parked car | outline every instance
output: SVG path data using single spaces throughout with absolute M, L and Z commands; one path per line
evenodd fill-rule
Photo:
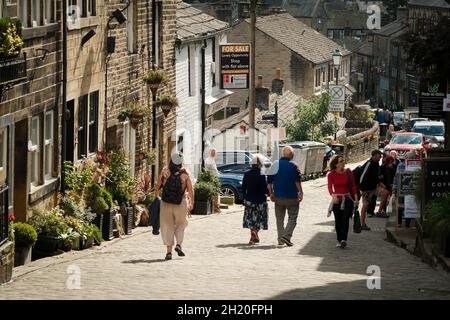
M 245 172 L 250 169 L 251 165 L 243 163 L 245 164 L 235 164 L 219 165 L 218 168 L 220 175 L 219 177 L 221 185 L 221 190 L 220 194 L 224 196 L 230 196 L 235 198 L 235 203 L 243 203 L 243 196 L 242 185 L 243 177 Z
M 403 112 L 394 112 L 393 115 L 393 123 L 396 130 L 398 130 L 403 129 L 405 121 L 405 113 Z
M 216 162 L 217 166 L 232 164 L 251 164 L 252 159 L 254 155 L 258 152 L 244 151 L 227 150 L 225 151 L 217 151 Z M 271 167 L 271 160 L 263 155 L 258 154 L 263 157 L 264 161 L 264 167 Z
M 427 136 L 435 136 L 439 144 L 439 146 L 443 146 L 445 141 L 445 126 L 443 122 L 439 121 L 423 121 L 419 122 L 416 122 L 410 131 L 413 132 L 421 133 Z
M 411 130 L 417 122 L 426 121 L 430 120 L 428 118 L 414 117 L 415 118 L 410 118 L 405 125 L 405 129 L 408 131 L 412 131 Z
M 393 136 L 389 143 L 384 149 L 386 151 L 391 151 L 395 150 L 398 154 L 399 159 L 404 159 L 406 154 L 410 151 L 419 151 L 421 154 L 425 149 L 430 147 L 426 140 L 424 135 L 421 133 L 405 132 L 401 132 L 403 133 L 398 133 Z

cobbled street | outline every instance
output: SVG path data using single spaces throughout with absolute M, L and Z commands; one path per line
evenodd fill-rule
M 279 246 L 277 242 L 273 203 L 270 209 L 269 230 L 261 232 L 261 244 L 253 246 L 248 245 L 248 231 L 242 228 L 242 207 L 235 206 L 223 213 L 210 216 L 195 216 L 189 221 L 184 247 L 187 257 L 178 257 L 175 253 L 173 261 L 164 261 L 165 249 L 159 236 L 153 236 L 148 228 L 134 229 L 135 235 L 98 248 L 66 254 L 33 262 L 30 266 L 15 268 L 13 281 L 0 287 L 0 299 L 450 299 L 450 276 L 434 270 L 416 257 L 386 241 L 384 227 L 387 220 L 378 218 L 368 218 L 368 225 L 372 227 L 372 231 L 355 234 L 350 230 L 349 246 L 344 250 L 335 247 L 334 220 L 326 217 L 329 198 L 326 188 L 326 178 L 304 182 L 305 197 L 300 210 L 300 217 L 293 237 L 294 247 Z M 379 266 L 381 271 L 381 290 L 371 290 L 367 288 L 367 268 L 372 265 Z M 67 289 L 68 272 L 75 266 L 80 268 L 81 274 L 80 289 Z

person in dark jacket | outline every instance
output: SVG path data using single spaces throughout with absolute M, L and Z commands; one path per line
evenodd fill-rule
M 372 151 L 370 159 L 365 163 L 363 167 L 363 171 L 361 175 L 359 183 L 362 196 L 363 203 L 361 211 L 361 220 L 362 230 L 365 230 L 369 231 L 370 229 L 366 224 L 366 214 L 371 201 L 373 196 L 376 195 L 379 179 L 379 163 L 381 159 L 382 153 L 381 151 L 376 149 Z
M 252 168 L 244 174 L 242 185 L 242 189 L 243 191 L 245 208 L 243 220 L 243 227 L 249 229 L 251 234 L 249 244 L 255 244 L 260 242 L 259 236 L 259 232 L 261 229 L 266 230 L 268 229 L 268 210 L 267 197 L 268 193 L 266 176 L 260 172 L 263 165 L 263 160 L 257 155 L 252 158 Z
M 395 159 L 392 157 L 387 157 L 384 162 L 380 168 L 380 181 L 379 179 L 381 201 L 380 205 L 379 210 L 376 216 L 383 218 L 388 218 L 389 216 L 386 212 L 387 203 L 390 196 L 392 192 L 392 186 L 394 179 L 396 169 L 395 166 Z

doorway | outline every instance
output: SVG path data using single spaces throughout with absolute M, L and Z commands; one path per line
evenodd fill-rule
M 28 166 L 28 119 L 21 120 L 15 124 L 14 135 L 14 192 L 14 212 L 15 216 L 18 221 L 26 221 L 27 215 L 28 190 L 27 186 Z

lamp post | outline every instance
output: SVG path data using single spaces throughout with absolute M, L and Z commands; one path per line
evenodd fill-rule
M 333 66 L 336 71 L 335 72 L 336 85 L 338 85 L 339 71 L 342 60 L 342 56 L 343 56 L 338 47 L 333 53 L 332 56 L 333 62 Z M 335 126 L 335 132 L 334 139 L 336 142 L 337 136 L 337 117 L 336 113 L 334 118 Z

